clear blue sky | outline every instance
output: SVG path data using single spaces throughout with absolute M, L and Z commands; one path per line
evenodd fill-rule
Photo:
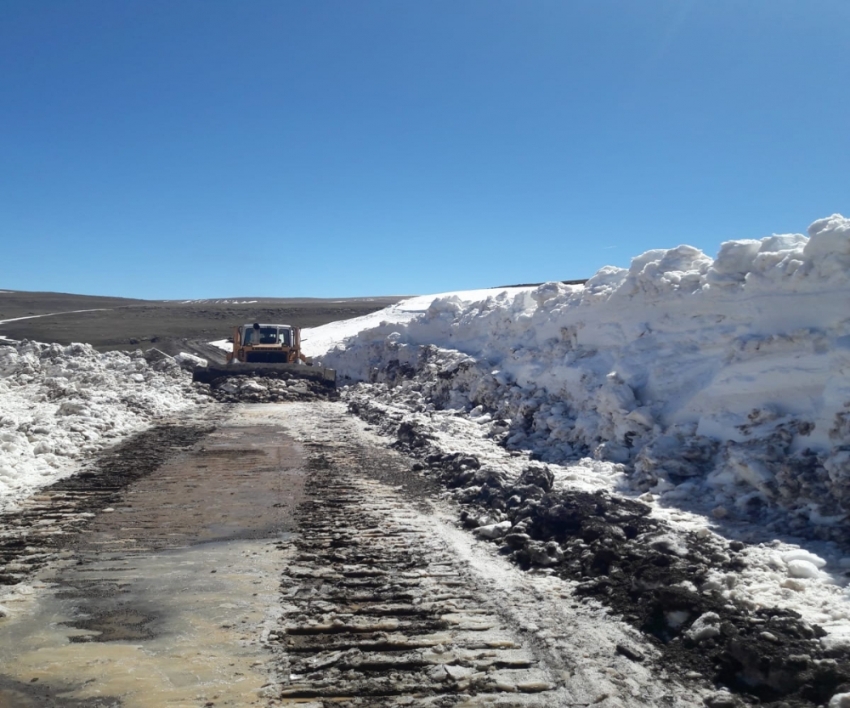
M 428 292 L 589 276 L 604 264 L 624 265 L 644 250 L 692 243 L 714 256 L 722 240 L 804 230 L 810 221 L 838 211 L 850 216 L 850 2 L 846 0 L 356 0 L 229 0 L 4 0 L 0 5 L 0 288 L 166 298 L 244 295 L 329 297 Z

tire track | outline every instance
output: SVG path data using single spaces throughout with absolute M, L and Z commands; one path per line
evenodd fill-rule
M 321 705 L 396 706 L 558 706 L 556 680 L 527 644 L 507 624 L 461 564 L 419 522 L 419 517 L 400 496 L 376 480 L 355 478 L 323 457 L 314 458 L 308 490 L 314 498 L 298 510 L 300 532 L 296 558 L 284 573 L 285 617 L 280 634 L 269 638 L 280 643 L 287 661 L 290 682 L 279 691 L 283 705 L 313 699 Z
M 100 454 L 80 472 L 51 484 L 22 501 L 16 509 L 0 513 L 0 586 L 14 586 L 23 581 L 55 558 L 70 554 L 69 548 L 97 514 L 119 500 L 128 486 L 153 472 L 170 457 L 194 445 L 214 429 L 208 425 L 186 425 L 162 424 L 137 434 Z
M 307 471 L 306 499 L 296 512 L 297 532 L 293 542 L 285 546 L 287 560 L 282 579 L 280 623 L 264 637 L 275 654 L 276 677 L 265 693 L 269 706 L 311 708 L 410 706 L 414 708 L 595 706 L 601 708 L 702 707 L 705 690 L 671 674 L 656 662 L 657 652 L 634 631 L 593 600 L 576 596 L 572 585 L 548 571 L 523 572 L 459 527 L 459 510 L 432 481 L 414 470 L 409 459 L 387 448 L 387 442 L 336 402 L 246 406 L 242 415 L 279 424 L 303 447 Z

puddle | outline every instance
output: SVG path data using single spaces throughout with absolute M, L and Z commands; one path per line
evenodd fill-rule
M 261 639 L 276 616 L 280 570 L 286 554 L 268 540 L 213 543 L 135 558 L 122 569 L 111 559 L 60 570 L 64 585 L 51 585 L 49 576 L 32 591 L 5 601 L 11 616 L 4 622 L 0 656 L 0 705 L 11 708 L 48 705 L 141 707 L 160 706 L 235 706 L 262 705 L 261 688 L 271 679 L 265 667 L 271 656 Z M 65 582 L 85 588 L 94 581 L 117 589 L 106 597 L 70 596 Z
M 88 630 L 91 634 L 72 637 L 71 641 L 81 642 L 86 641 L 98 641 L 102 642 L 150 639 L 154 636 L 150 626 L 156 617 L 152 615 L 146 615 L 132 609 L 104 613 L 100 613 L 89 619 L 73 622 L 72 626 L 78 629 Z
M 10 616 L 0 620 L 0 708 L 197 707 L 266 705 L 262 687 L 274 681 L 272 655 L 266 640 L 280 613 L 279 582 L 289 549 L 293 511 L 302 498 L 305 475 L 300 448 L 278 427 L 239 419 L 221 427 L 116 492 L 116 501 L 65 539 L 63 554 L 25 581 L 8 589 L 0 600 Z M 115 461 L 133 471 L 136 451 Z

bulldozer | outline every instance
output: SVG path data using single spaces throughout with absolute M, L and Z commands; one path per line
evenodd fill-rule
M 229 364 L 235 361 L 243 363 L 288 363 L 295 364 L 302 363 L 312 365 L 312 361 L 302 354 L 300 344 L 300 329 L 286 325 L 275 325 L 255 323 L 251 325 L 243 325 L 236 327 L 231 338 L 233 349 L 226 357 Z
M 295 377 L 313 380 L 331 386 L 335 385 L 336 373 L 333 369 L 314 366 L 311 358 L 305 356 L 301 350 L 301 332 L 299 328 L 283 324 L 268 324 L 255 323 L 236 326 L 230 340 L 233 349 L 227 354 L 227 362 L 225 366 L 211 364 L 194 372 L 194 380 L 209 383 L 217 378 L 237 375 L 258 376 L 273 378 L 288 378 Z

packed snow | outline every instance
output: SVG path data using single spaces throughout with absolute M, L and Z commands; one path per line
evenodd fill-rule
M 311 354 L 351 381 L 379 381 L 383 372 L 402 365 L 412 371 L 407 393 L 416 399 L 416 373 L 432 366 L 436 355 L 444 382 L 441 402 L 420 396 L 419 408 L 442 407 L 502 421 L 505 442 L 510 448 L 530 450 L 545 461 L 562 462 L 589 457 L 628 465 L 629 485 L 671 501 L 682 497 L 707 503 L 716 517 L 750 516 L 766 508 L 780 507 L 791 513 L 790 528 L 816 527 L 821 537 L 845 540 L 845 518 L 850 505 L 850 267 L 850 220 L 836 214 L 811 224 L 808 235 L 790 234 L 723 243 L 715 259 L 690 246 L 650 251 L 635 258 L 629 268 L 604 267 L 582 287 L 554 283 L 479 297 L 457 293 L 434 299 L 423 313 L 411 314 L 403 304 L 348 324 L 365 328 L 339 343 L 344 326 L 336 324 L 314 329 L 304 336 L 313 344 Z
M 187 355 L 181 360 L 165 356 L 149 363 L 141 353 L 110 352 L 99 353 L 87 344 L 58 345 L 24 342 L 0 347 L 0 509 L 5 509 L 38 488 L 74 472 L 85 457 L 117 442 L 122 438 L 169 416 L 184 413 L 210 400 L 191 383 L 191 375 L 180 367 L 194 364 Z
M 673 554 L 690 537 L 735 540 L 742 566 L 737 572 L 713 571 L 699 592 L 717 592 L 732 605 L 751 610 L 780 606 L 828 632 L 820 641 L 828 651 L 850 649 L 850 527 L 846 520 L 850 497 L 850 220 L 838 215 L 813 222 L 808 233 L 724 243 L 714 260 L 688 245 L 635 257 L 629 269 L 604 268 L 582 287 L 554 283 L 508 292 L 454 293 L 432 298 L 425 311 L 410 315 L 403 302 L 358 322 L 336 323 L 304 333 L 314 357 L 337 370 L 341 381 L 353 384 L 343 394 L 352 409 L 402 444 L 412 429 L 440 456 L 471 455 L 483 468 L 516 486 L 531 458 L 546 463 L 558 489 L 615 491 L 650 504 L 652 516 L 669 524 L 670 536 L 658 539 Z M 498 515 L 473 521 L 479 538 L 495 539 L 516 531 Z M 698 643 L 719 631 L 715 617 L 709 612 L 686 631 Z

